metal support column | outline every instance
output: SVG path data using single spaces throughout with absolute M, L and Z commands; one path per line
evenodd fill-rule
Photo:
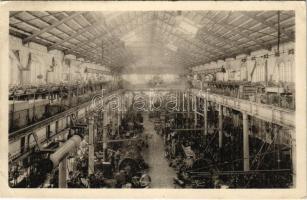
M 121 122 L 123 118 L 124 108 L 125 105 L 124 98 L 126 96 L 122 95 L 121 95 L 120 100 L 120 118 Z
M 204 99 L 204 133 L 205 142 L 206 144 L 206 140 L 208 131 L 208 126 L 207 113 L 207 109 L 208 103 L 207 99 Z
M 119 133 L 121 122 L 122 118 L 121 120 L 122 105 L 122 99 L 120 96 L 119 104 L 117 112 L 117 125 L 118 135 Z
M 106 157 L 107 159 L 107 131 L 108 131 L 107 127 L 108 121 L 107 112 L 105 109 L 103 116 L 103 157 L 104 161 L 107 161 Z
M 241 113 L 243 114 L 243 151 L 244 167 L 244 171 L 249 171 L 250 166 L 249 165 L 249 135 L 248 120 L 248 116 L 246 112 Z
M 123 110 L 123 105 L 124 107 L 123 101 L 124 95 L 121 95 L 120 98 L 120 104 L 119 111 L 120 125 L 121 125 Z
M 89 147 L 88 164 L 88 173 L 89 175 L 94 174 L 94 155 L 95 157 L 94 150 L 94 120 L 95 119 L 91 118 L 89 120 Z
M 292 140 L 291 150 L 292 164 L 292 168 L 293 172 L 292 173 L 293 188 L 295 188 L 297 184 L 296 183 L 296 175 L 297 171 L 296 164 L 296 141 L 295 134 L 294 130 L 291 130 L 292 134 L 291 132 Z
M 120 114 L 121 116 L 120 111 L 118 111 L 117 116 L 117 130 L 119 135 L 119 132 L 121 123 L 121 119 Z
M 188 118 L 190 118 L 190 93 L 188 90 L 188 92 L 185 97 L 186 97 L 187 104 Z
M 59 182 L 58 184 L 59 188 L 67 188 L 67 158 L 65 158 L 67 157 L 63 158 L 61 162 L 59 164 L 59 168 L 58 166 L 59 172 Z M 64 143 L 65 142 L 60 142 L 60 146 L 62 146 Z
M 190 104 L 191 106 L 190 97 L 190 93 L 189 90 L 186 97 L 187 99 L 187 109 L 188 117 L 187 115 L 188 121 L 189 123 L 190 121 L 190 117 L 191 117 L 190 113 L 191 115 Z M 190 126 L 190 124 L 187 125 Z
M 222 148 L 223 140 L 223 109 L 222 105 L 219 105 L 219 115 L 218 119 L 219 129 L 219 148 Z
M 198 123 L 197 118 L 197 111 L 196 113 L 197 109 L 197 97 L 195 94 L 194 99 L 194 109 L 193 107 L 194 111 L 194 126 L 196 129 L 197 125 L 197 121 Z

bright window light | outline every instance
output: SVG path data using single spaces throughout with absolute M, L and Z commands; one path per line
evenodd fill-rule
M 108 21 L 109 21 L 117 17 L 123 13 L 121 12 L 112 12 L 108 11 L 110 12 L 107 11 L 105 12 L 103 13 L 105 14 L 103 14 Z
M 121 40 L 125 42 L 126 45 L 132 44 L 136 42 L 137 42 L 138 39 L 135 33 L 136 32 L 132 32 L 124 36 Z
M 183 30 L 187 33 L 189 34 L 196 35 L 196 32 L 197 34 L 199 28 L 195 23 L 190 20 L 185 18 L 180 18 L 182 19 L 179 23 L 178 27 Z

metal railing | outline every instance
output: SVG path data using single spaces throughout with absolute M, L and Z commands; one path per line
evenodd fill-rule
M 291 128 L 295 128 L 295 111 L 281 108 L 274 106 L 258 103 L 250 101 L 232 97 L 222 95 L 214 94 L 210 92 L 207 92 L 195 89 L 192 89 L 193 94 L 199 97 L 205 98 L 210 101 L 212 101 L 227 107 L 243 112 L 245 112 L 251 116 L 273 123 L 283 126 Z

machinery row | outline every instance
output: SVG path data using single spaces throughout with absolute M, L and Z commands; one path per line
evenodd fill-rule
M 145 171 L 148 167 L 140 153 L 148 145 L 146 137 L 143 134 L 142 115 L 131 110 L 127 107 L 122 111 L 116 113 L 100 110 L 93 106 L 92 102 L 87 102 L 67 110 L 48 118 L 20 129 L 10 135 L 10 160 L 9 183 L 11 187 L 50 187 L 73 188 L 77 187 L 106 188 L 104 187 L 117 188 L 127 187 L 134 188 L 141 188 L 148 187 L 150 183 L 150 178 Z M 105 98 L 105 103 L 106 109 L 111 104 L 107 98 L 113 95 L 123 95 L 120 90 L 110 93 L 110 89 Z M 126 103 L 122 102 L 121 106 L 126 106 Z
M 90 101 L 93 96 L 98 93 L 101 93 L 102 91 L 107 92 L 112 90 L 119 89 L 122 87 L 120 83 L 114 84 L 107 82 L 89 82 L 87 83 L 78 83 L 69 85 L 65 84 L 55 85 L 45 85 L 37 87 L 14 87 L 10 88 L 9 99 L 9 119 L 10 125 L 9 127 L 10 133 L 14 131 L 29 125 L 47 118 L 64 111 L 86 102 Z
M 196 97 L 197 101 L 193 101 L 194 97 L 190 95 L 190 104 L 177 112 L 171 112 L 165 111 L 156 113 L 152 116 L 156 121 L 156 126 L 157 134 L 164 138 L 165 148 L 165 156 L 169 161 L 169 165 L 175 169 L 178 176 L 174 178 L 174 182 L 180 187 L 187 188 L 289 188 L 295 186 L 295 138 L 293 138 L 293 130 L 270 122 L 265 121 L 238 111 L 205 99 Z M 192 104 L 196 102 L 197 111 L 192 110 Z
M 196 81 L 195 80 L 190 83 L 193 88 L 204 90 L 208 90 L 212 93 L 219 94 L 236 98 L 247 100 L 258 103 L 280 107 L 286 109 L 295 110 L 295 85 L 287 83 L 279 85 L 274 84 L 268 85 L 259 82 L 255 83 L 244 81 L 212 81 L 208 82 Z
M 289 188 L 295 185 L 295 140 L 294 133 L 295 129 L 258 118 L 245 112 L 224 105 L 202 96 L 198 96 L 189 91 L 162 91 L 164 96 L 171 95 L 176 96 L 178 109 L 170 111 L 163 106 L 158 110 L 149 111 L 149 116 L 154 120 L 156 133 L 163 137 L 165 148 L 165 155 L 170 165 L 178 173 L 173 182 L 179 187 L 190 188 Z M 105 101 L 106 109 L 102 110 L 90 108 L 90 102 L 83 107 L 79 106 L 66 110 L 63 116 L 56 115 L 47 119 L 49 124 L 33 125 L 20 129 L 10 136 L 10 187 L 25 187 L 116 188 L 150 188 L 151 178 L 148 174 L 150 167 L 145 161 L 142 154 L 148 146 L 148 136 L 144 133 L 143 116 L 144 112 L 135 110 L 136 100 L 140 97 L 131 91 L 122 92 L 118 89 L 116 93 L 120 98 L 117 111 L 110 110 L 114 102 Z M 153 105 L 169 103 L 153 97 Z M 111 92 L 106 96 L 115 96 Z M 159 91 L 152 92 L 155 96 Z

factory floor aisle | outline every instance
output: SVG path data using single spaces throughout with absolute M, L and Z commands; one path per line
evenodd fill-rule
M 151 187 L 152 188 L 175 188 L 175 185 L 173 183 L 173 178 L 176 177 L 176 173 L 174 169 L 168 166 L 168 162 L 166 158 L 164 156 L 164 149 L 163 138 L 155 132 L 154 127 L 154 125 L 152 121 L 150 121 L 147 114 L 145 114 L 144 117 L 144 134 L 148 134 L 149 140 L 149 145 L 148 150 L 144 151 L 144 155 L 143 155 L 146 162 L 148 163 L 149 167 L 149 172 L 148 172 L 152 180 Z

